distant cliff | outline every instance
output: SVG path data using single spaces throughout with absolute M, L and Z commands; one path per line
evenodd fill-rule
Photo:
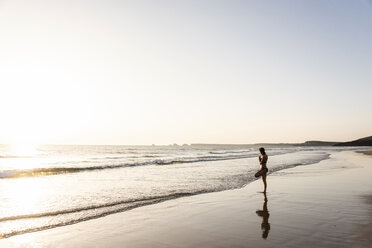
M 370 137 L 367 137 L 359 139 L 353 141 L 345 142 L 341 142 L 323 141 L 307 141 L 297 145 L 304 146 L 372 146 L 372 136 L 368 136 Z
M 315 140 L 307 141 L 303 143 L 267 143 L 245 144 L 212 144 L 194 143 L 190 145 L 194 146 L 227 146 L 225 145 L 234 146 L 255 146 L 259 147 L 260 146 L 264 147 L 277 146 L 330 146 L 372 146 L 372 136 L 371 136 L 363 138 L 352 141 L 346 142 L 323 141 L 319 141 Z
M 333 146 L 341 142 L 325 141 L 307 141 L 299 145 L 304 146 Z
M 367 137 L 359 139 L 353 141 L 345 142 L 341 142 L 334 145 L 335 146 L 372 146 L 372 136 L 368 136 L 370 137 Z

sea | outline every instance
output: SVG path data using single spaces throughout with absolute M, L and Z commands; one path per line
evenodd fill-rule
M 144 206 L 183 197 L 207 193 L 241 188 L 255 180 L 254 174 L 259 168 L 258 155 L 258 145 L 196 145 L 147 146 L 39 145 L 0 145 L 0 239 L 16 235 L 69 225 Z M 297 166 L 309 166 L 322 160 L 328 159 L 331 153 L 347 150 L 355 150 L 359 148 L 345 147 L 311 147 L 288 145 L 266 145 L 266 151 L 269 157 L 267 165 L 269 173 Z

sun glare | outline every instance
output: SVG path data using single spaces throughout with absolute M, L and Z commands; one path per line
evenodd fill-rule
M 10 148 L 10 151 L 13 156 L 32 156 L 36 154 L 37 150 L 37 145 L 33 144 L 12 144 Z

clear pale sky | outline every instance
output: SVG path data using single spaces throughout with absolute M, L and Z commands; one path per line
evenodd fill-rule
M 307 140 L 349 140 L 372 135 L 372 2 L 359 0 L 309 1 L 157 1 L 36 1 L 0 1 L 0 143 L 99 144 L 240 143 L 275 142 L 301 142 Z

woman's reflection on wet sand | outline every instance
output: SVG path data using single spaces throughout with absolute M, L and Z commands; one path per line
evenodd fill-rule
M 270 224 L 268 221 L 270 215 L 268 210 L 267 205 L 268 200 L 265 192 L 264 194 L 264 198 L 263 209 L 261 210 L 257 210 L 256 212 L 258 216 L 262 217 L 262 222 L 261 226 L 262 232 L 262 238 L 265 239 L 268 237 L 269 232 L 270 228 Z

